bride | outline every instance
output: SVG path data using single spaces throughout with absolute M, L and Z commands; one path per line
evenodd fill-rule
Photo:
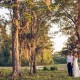
M 74 53 L 73 58 L 73 76 L 76 77 L 80 77 L 80 72 L 78 64 L 78 55 L 77 51 L 72 52 Z

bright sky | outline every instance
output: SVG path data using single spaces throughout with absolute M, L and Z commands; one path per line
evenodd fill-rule
M 53 45 L 54 49 L 55 47 L 54 52 L 59 51 L 66 45 L 63 44 L 67 41 L 68 37 L 68 36 L 63 35 L 60 31 L 59 33 L 58 30 L 59 32 L 58 24 L 52 24 L 52 28 L 51 28 L 49 33 L 53 33 L 49 35 L 52 37 L 51 41 L 55 42 L 53 43 L 54 47 Z M 57 34 L 53 35 L 54 32 L 58 31 L 56 32 L 58 32 Z
M 53 44 L 55 49 L 54 52 L 59 51 L 64 47 L 64 43 L 66 42 L 68 37 L 64 35 L 60 34 L 62 33 L 60 32 L 54 36 L 52 33 L 56 32 L 54 31 L 59 31 L 58 24 L 52 24 L 52 26 L 49 32 L 50 33 L 49 37 L 50 35 L 52 37 L 51 41 L 55 42 Z M 8 19 L 9 19 L 8 15 L 5 13 L 9 13 L 9 11 L 7 9 L 3 8 L 1 9 L 0 10 L 0 15 L 3 16 Z M 6 16 L 4 16 L 4 15 L 5 15 Z
M 9 20 L 9 13 L 10 13 L 8 9 L 2 8 L 0 8 L 0 17 L 4 16 L 3 17 L 3 18 Z M 7 29 L 7 33 L 9 34 L 10 30 L 9 29 L 10 27 L 5 28 Z
M 9 19 L 8 13 L 10 13 L 8 9 L 2 8 L 0 10 L 0 16 L 2 16 L 7 19 Z

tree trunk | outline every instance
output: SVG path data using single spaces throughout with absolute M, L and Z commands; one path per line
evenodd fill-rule
M 29 72 L 31 76 L 33 73 L 36 73 L 36 58 L 35 49 L 35 45 L 33 43 L 35 42 L 33 41 L 32 40 L 29 46 L 29 57 L 30 65 L 29 63 L 30 68 L 30 72 Z M 32 44 L 34 45 L 31 45 Z
M 36 73 L 36 56 L 34 52 L 33 59 L 33 73 Z
M 31 76 L 33 73 L 32 64 L 33 66 L 32 62 L 33 64 L 32 60 L 33 62 L 32 58 L 31 49 L 31 44 L 29 47 L 29 58 L 30 64 L 29 62 L 30 71 L 29 72 Z
M 20 68 L 21 66 L 21 62 L 22 50 L 22 43 L 21 45 L 22 41 L 20 40 L 19 39 L 20 44 L 19 42 L 19 58 Z
M 19 48 L 18 35 L 19 29 L 18 16 L 18 0 L 14 0 L 14 5 L 16 6 L 13 6 L 13 22 L 12 35 L 12 54 L 13 68 L 13 76 L 14 78 L 18 76 L 19 76 L 20 72 L 19 71 L 20 66 L 19 61 Z
M 78 0 L 78 21 L 77 30 L 79 38 L 79 42 L 80 40 L 80 0 Z
M 35 46 L 35 41 L 33 39 L 32 44 L 32 55 L 33 67 L 33 73 L 36 73 L 36 59 Z
M 77 38 L 77 39 L 74 45 L 76 49 L 77 47 L 78 49 L 77 45 L 80 45 L 80 0 L 78 0 L 78 4 L 77 2 L 78 6 L 77 4 L 78 8 L 77 6 L 78 13 L 76 18 L 74 18 L 75 26 L 75 34 Z M 73 36 L 74 36 L 74 35 L 73 34 Z
M 15 73 L 19 74 L 19 64 L 20 66 L 19 62 L 19 58 L 18 45 L 18 30 L 19 29 L 15 30 L 15 34 L 13 31 L 12 38 L 12 52 L 13 64 L 13 72 L 17 72 Z

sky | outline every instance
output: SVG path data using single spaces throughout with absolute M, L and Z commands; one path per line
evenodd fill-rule
M 53 42 L 53 46 L 54 50 L 53 52 L 56 52 L 62 50 L 62 48 L 66 45 L 63 45 L 67 42 L 68 36 L 66 36 L 60 32 L 59 31 L 60 30 L 58 26 L 58 24 L 52 24 L 52 28 L 51 26 L 49 33 L 50 33 L 49 37 L 50 35 L 52 37 L 51 41 Z M 58 31 L 57 32 L 59 32 L 55 35 L 53 35 L 54 32 Z
M 10 13 L 8 9 L 2 8 L 0 8 L 0 17 L 3 17 L 6 21 L 6 19 L 9 20 L 9 15 L 8 14 Z M 7 26 L 6 30 L 7 32 L 8 35 L 10 32 L 9 28 L 11 28 Z
M 0 8 L 0 16 L 2 16 L 7 19 L 9 19 L 7 14 L 10 13 L 8 9 L 2 8 Z
M 61 32 L 57 32 L 59 33 L 54 36 L 53 33 L 57 31 L 59 31 L 58 24 L 50 24 L 53 26 L 50 28 L 49 35 L 50 36 L 52 37 L 51 40 L 52 41 L 54 46 L 52 47 L 54 48 L 53 52 L 59 51 L 64 47 L 64 43 L 67 41 L 68 37 L 64 35 L 63 36 Z M 9 19 L 8 15 L 6 14 L 10 12 L 6 9 L 4 8 L 3 8 L 1 9 L 0 10 L 0 15 L 3 16 L 5 17 L 3 18 Z

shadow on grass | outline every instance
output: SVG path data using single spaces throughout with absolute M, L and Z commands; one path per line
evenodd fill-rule
M 59 70 L 49 71 L 45 71 L 39 70 L 38 69 L 37 74 L 30 75 L 28 74 L 28 70 L 26 69 L 21 69 L 22 74 L 23 75 L 16 80 L 80 80 L 80 78 L 69 77 L 67 73 L 67 71 L 63 70 Z M 0 69 L 0 80 L 12 80 L 10 78 L 6 78 L 6 76 L 10 74 L 12 71 L 11 69 Z

